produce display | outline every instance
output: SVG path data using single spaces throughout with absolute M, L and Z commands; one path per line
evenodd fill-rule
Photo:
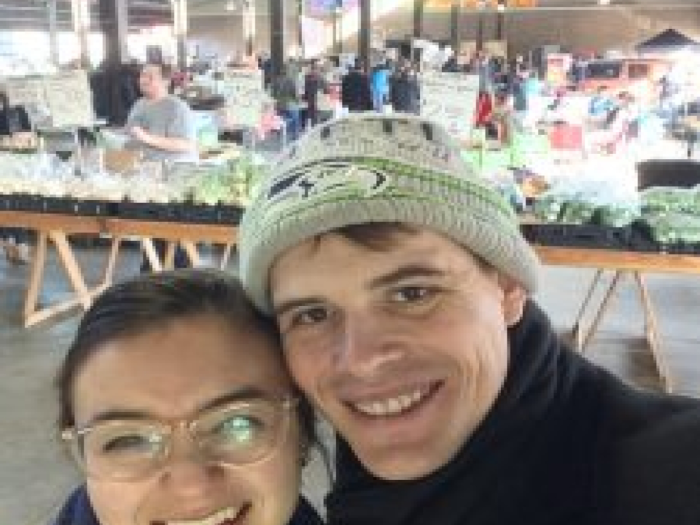
M 109 173 L 102 169 L 76 168 L 76 164 L 62 161 L 52 154 L 40 153 L 32 155 L 0 152 L 0 209 L 64 213 L 136 216 L 156 220 L 198 220 L 230 222 L 240 218 L 240 211 L 248 204 L 257 183 L 267 173 L 267 161 L 253 152 L 244 152 L 238 158 L 219 163 L 185 164 L 167 164 L 143 162 L 133 172 L 118 174 Z M 101 206 L 85 206 L 85 203 L 101 203 Z M 194 208 L 198 212 L 195 216 L 191 213 Z
M 654 187 L 640 192 L 634 197 L 628 194 L 614 195 L 613 188 L 591 184 L 587 187 L 569 187 L 555 188 L 542 194 L 533 204 L 531 210 L 538 222 L 523 229 L 527 237 L 533 242 L 544 244 L 624 249 L 628 250 L 665 251 L 672 253 L 700 253 L 700 187 L 687 189 L 668 187 Z
M 652 213 L 688 213 L 700 215 L 700 191 L 693 189 L 670 187 L 652 187 L 640 192 L 643 209 L 647 212 Z
M 648 227 L 648 233 L 654 241 L 663 245 L 682 244 L 700 244 L 700 215 L 695 215 L 671 213 L 667 214 L 645 215 L 641 222 Z

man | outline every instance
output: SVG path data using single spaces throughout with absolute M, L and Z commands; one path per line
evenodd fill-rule
M 372 108 L 372 96 L 370 80 L 364 70 L 364 66 L 362 61 L 357 59 L 350 71 L 342 78 L 341 93 L 341 98 L 343 106 L 347 108 L 349 112 L 359 112 L 370 111 Z
M 319 65 L 315 60 L 310 66 L 309 70 L 304 77 L 303 88 L 303 97 L 307 104 L 305 120 L 310 126 L 314 126 L 319 123 L 319 116 L 318 103 L 320 94 L 327 92 L 328 88 L 327 84 L 321 73 Z
M 389 98 L 394 111 L 404 113 L 419 114 L 421 103 L 421 93 L 419 81 L 410 61 L 404 59 L 389 80 L 390 86 L 390 91 Z
M 142 67 L 139 77 L 139 86 L 143 96 L 136 102 L 127 119 L 126 128 L 133 140 L 128 147 L 143 150 L 146 160 L 197 161 L 196 123 L 193 113 L 185 101 L 169 94 L 171 70 L 168 66 L 160 64 L 147 64 Z
M 528 296 L 537 286 L 539 262 L 519 231 L 515 215 L 503 199 L 482 181 L 471 175 L 456 145 L 439 126 L 414 117 L 365 114 L 323 125 L 284 153 L 273 174 L 249 208 L 241 226 L 240 253 L 241 275 L 248 293 L 259 309 L 276 316 L 289 368 L 299 386 L 337 429 L 337 479 L 327 500 L 329 523 L 348 525 L 540 525 L 697 525 L 700 521 L 700 401 L 638 392 L 569 350 L 557 338 L 546 317 Z
M 136 102 L 131 110 L 125 126 L 132 139 L 126 146 L 130 149 L 142 150 L 145 160 L 162 161 L 196 162 L 198 159 L 196 122 L 192 111 L 185 101 L 168 93 L 172 71 L 168 66 L 161 64 L 145 64 L 139 73 L 139 87 L 143 96 Z M 187 256 L 183 249 L 179 247 L 175 251 L 174 267 L 178 268 L 189 267 L 189 262 Z M 166 243 L 158 238 L 155 242 L 156 250 L 162 260 L 166 252 Z M 150 265 L 144 256 L 140 271 L 145 272 L 150 269 Z

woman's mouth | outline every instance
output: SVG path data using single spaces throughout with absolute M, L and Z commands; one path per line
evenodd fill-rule
M 250 503 L 237 507 L 229 507 L 215 511 L 205 516 L 199 518 L 187 519 L 153 521 L 150 525 L 237 525 L 241 524 L 249 512 L 251 507 Z

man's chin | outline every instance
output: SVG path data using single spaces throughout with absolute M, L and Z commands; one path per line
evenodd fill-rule
M 430 475 L 450 460 L 437 457 L 424 449 L 419 451 L 399 451 L 395 450 L 377 451 L 361 451 L 355 450 L 355 454 L 366 470 L 376 477 L 386 481 L 405 481 L 419 479 Z

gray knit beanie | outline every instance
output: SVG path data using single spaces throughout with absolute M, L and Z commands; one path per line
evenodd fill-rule
M 536 289 L 539 264 L 537 257 L 520 233 L 516 215 L 506 201 L 483 180 L 476 177 L 462 160 L 458 145 L 439 125 L 418 117 L 364 113 L 333 121 L 314 129 L 282 153 L 273 168 L 273 175 L 262 184 L 244 216 L 240 227 L 239 246 L 240 274 L 245 288 L 256 306 L 264 312 L 270 313 L 269 272 L 277 257 L 286 250 L 312 237 L 344 226 L 375 222 L 397 222 L 430 228 L 447 236 L 519 282 L 531 293 Z

